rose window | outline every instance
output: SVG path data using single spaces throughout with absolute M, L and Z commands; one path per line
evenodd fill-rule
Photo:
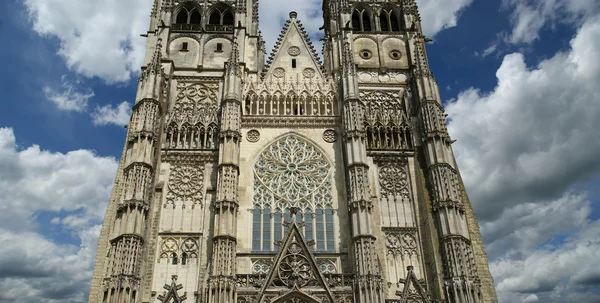
M 317 189 L 323 186 L 329 175 L 330 166 L 321 152 L 313 146 L 302 140 L 293 136 L 288 136 L 272 145 L 260 156 L 255 166 L 256 177 L 260 182 L 266 188 L 273 194 L 275 198 L 282 201 L 283 206 L 297 206 L 303 208 L 307 205 L 300 205 L 298 201 L 309 198 Z
M 332 251 L 334 247 L 334 216 L 331 173 L 331 165 L 327 158 L 316 146 L 300 137 L 293 135 L 289 135 L 277 140 L 267 147 L 258 157 L 254 166 L 253 211 L 253 232 L 252 247 L 253 251 L 273 251 L 278 249 L 275 243 L 283 238 L 285 230 L 282 226 L 284 222 L 291 222 L 290 207 L 296 207 L 300 209 L 296 216 L 297 222 L 305 222 L 304 234 L 307 241 L 314 240 L 316 244 L 315 249 L 319 251 Z

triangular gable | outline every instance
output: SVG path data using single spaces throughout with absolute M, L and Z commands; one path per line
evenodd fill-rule
M 402 298 L 402 302 L 408 302 L 409 299 L 414 300 L 410 302 L 417 300 L 425 303 L 429 302 L 429 295 L 419 282 L 414 272 L 413 266 L 408 266 L 408 271 L 406 279 L 404 281 L 404 287 L 403 291 L 397 291 L 396 294 Z
M 316 51 L 309 38 L 301 22 L 296 19 L 297 14 L 291 11 L 290 18 L 286 22 L 267 61 L 266 72 L 266 77 L 282 78 L 287 79 L 294 79 L 311 78 L 315 76 L 323 77 L 322 70 L 322 65 Z M 292 67 L 292 60 L 296 60 L 296 67 Z
M 177 295 L 178 290 L 182 289 L 184 287 L 180 284 L 176 283 L 177 279 L 177 275 L 173 275 L 172 277 L 172 281 L 171 285 L 167 284 L 166 283 L 163 287 L 166 291 L 161 295 L 157 297 L 159 301 L 167 303 L 181 303 L 187 299 L 187 294 L 185 293 L 181 296 Z
M 317 287 L 325 290 L 329 302 L 333 302 L 330 290 L 316 264 L 316 261 L 307 244 L 297 223 L 293 221 L 289 227 L 286 235 L 274 260 L 273 265 L 263 286 L 260 297 L 258 302 L 262 302 L 267 290 L 269 289 L 285 287 L 291 289 L 290 293 L 295 292 L 300 292 L 303 287 Z M 291 216 L 295 219 L 295 215 Z M 281 297 L 287 296 L 287 294 Z

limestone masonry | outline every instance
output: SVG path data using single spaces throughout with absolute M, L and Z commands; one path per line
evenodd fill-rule
M 323 0 L 324 43 L 321 62 L 296 13 L 292 11 L 265 65 L 265 45 L 259 30 L 258 0 L 212 1 L 155 0 L 147 35 L 148 46 L 120 164 L 100 237 L 89 303 L 182 302 L 359 303 L 441 302 L 464 303 L 497 302 L 479 229 L 455 162 L 437 84 L 428 66 L 420 18 L 414 0 L 380 1 Z

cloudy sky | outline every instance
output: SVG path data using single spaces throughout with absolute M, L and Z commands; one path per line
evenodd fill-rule
M 427 48 L 432 68 L 438 81 L 449 118 L 449 129 L 467 189 L 478 217 L 501 302 L 600 302 L 600 121 L 600 2 L 595 0 L 419 0 L 425 33 L 435 41 Z M 0 57 L 4 59 L 1 86 L 4 95 L 0 112 L 0 290 L 0 302 L 84 302 L 87 297 L 99 231 L 121 150 L 144 50 L 145 40 L 138 35 L 147 31 L 152 0 L 4 0 L 0 2 Z M 270 47 L 292 6 L 285 0 L 261 0 L 261 28 Z M 294 7 L 315 42 L 320 35 L 318 28 L 321 24 L 320 0 L 295 0 Z

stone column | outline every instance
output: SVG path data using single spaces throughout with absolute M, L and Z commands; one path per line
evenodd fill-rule
M 342 85 L 344 101 L 343 108 L 343 121 L 345 129 L 345 156 L 347 173 L 348 199 L 352 230 L 355 267 L 355 280 L 354 287 L 356 302 L 364 303 L 371 302 L 383 302 L 385 298 L 383 294 L 383 288 L 379 261 L 375 250 L 376 238 L 373 234 L 373 221 L 372 217 L 373 203 L 370 198 L 370 189 L 368 177 L 369 168 L 367 161 L 365 141 L 366 133 L 364 125 L 364 105 L 359 99 L 358 83 L 356 77 L 356 68 L 350 44 L 352 33 L 344 33 L 342 61 L 343 68 Z
M 138 92 L 128 128 L 127 138 L 121 162 L 122 168 L 122 175 L 116 178 L 121 182 L 115 189 L 117 197 L 111 203 L 114 210 L 114 221 L 107 245 L 108 255 L 102 283 L 102 291 L 90 295 L 90 302 L 137 302 L 141 295 L 141 281 L 144 251 L 146 247 L 146 233 L 148 213 L 151 206 L 151 188 L 153 183 L 156 164 L 157 147 L 160 140 L 160 123 L 162 108 L 160 101 L 162 92 L 164 75 L 161 66 L 161 42 L 159 38 L 152 61 L 149 65 L 145 67 L 139 80 Z
M 432 198 L 431 208 L 437 231 L 442 261 L 444 283 L 443 288 L 444 295 L 448 302 L 497 302 L 493 285 L 487 285 L 483 292 L 480 277 L 486 277 L 486 281 L 491 279 L 487 264 L 475 261 L 473 245 L 471 237 L 476 234 L 480 238 L 479 229 L 475 220 L 468 220 L 473 217 L 472 210 L 461 183 L 459 174 L 451 147 L 452 141 L 447 131 L 444 110 L 439 93 L 438 85 L 429 68 L 425 51 L 426 38 L 422 35 L 419 15 L 414 1 L 408 1 L 403 8 L 406 26 L 413 30 L 409 34 L 409 42 L 412 55 L 412 84 L 415 94 L 422 150 L 426 162 L 427 170 L 428 188 Z M 483 251 L 483 245 L 479 240 L 477 249 Z M 485 264 L 477 267 L 476 263 Z
M 220 303 L 231 302 L 236 302 L 236 287 L 235 283 L 236 265 L 236 244 L 237 214 L 239 206 L 238 199 L 239 167 L 240 145 L 241 135 L 240 131 L 242 87 L 241 79 L 242 73 L 242 66 L 239 62 L 239 58 L 237 42 L 234 42 L 231 56 L 226 67 L 224 89 L 224 95 L 221 105 L 221 121 L 218 174 L 216 200 L 213 205 L 214 217 L 214 229 L 211 276 L 209 284 L 210 288 L 208 296 L 208 302 L 216 302 Z

